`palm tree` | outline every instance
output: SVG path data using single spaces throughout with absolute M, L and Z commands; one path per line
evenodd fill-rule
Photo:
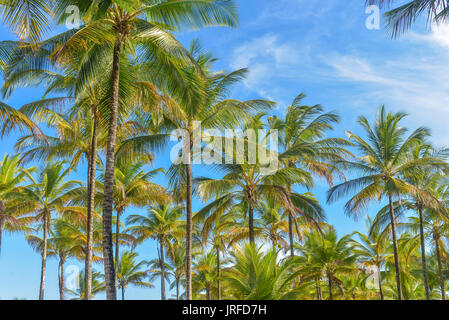
M 228 98 L 231 86 L 244 78 L 247 70 L 243 69 L 228 73 L 211 71 L 211 66 L 214 61 L 209 55 L 201 52 L 198 43 L 193 42 L 190 51 L 195 58 L 195 63 L 203 72 L 199 76 L 195 67 L 186 67 L 181 70 L 182 78 L 189 79 L 189 86 L 183 90 L 182 95 L 171 90 L 161 97 L 162 103 L 162 112 L 171 127 L 182 133 L 182 155 L 174 160 L 174 164 L 169 168 L 168 175 L 170 186 L 186 203 L 186 281 L 187 285 L 186 292 L 187 300 L 191 299 L 192 234 L 192 213 L 193 185 L 192 160 L 198 159 L 201 151 L 193 144 L 193 136 L 197 137 L 202 134 L 201 129 L 229 129 L 239 125 L 243 121 L 249 121 L 253 112 L 262 109 L 272 108 L 273 102 L 262 100 L 241 101 L 234 99 Z M 135 152 L 145 152 L 154 146 L 155 137 L 151 135 L 138 137 L 128 141 L 127 150 Z M 197 126 L 201 122 L 201 128 Z
M 10 158 L 6 153 L 0 163 L 0 251 L 1 253 L 2 236 L 3 230 L 14 231 L 21 231 L 28 230 L 28 225 L 32 222 L 30 217 L 22 215 L 19 211 L 15 210 L 14 205 L 18 205 L 18 203 L 14 204 L 12 199 L 8 201 L 8 197 L 18 190 L 23 183 L 29 181 L 32 173 L 35 169 L 33 168 L 25 169 L 20 164 L 20 154 Z
M 109 109 L 109 117 L 105 177 L 104 202 L 103 206 L 105 275 L 108 299 L 117 299 L 114 287 L 114 267 L 112 245 L 112 223 L 115 156 L 117 129 L 119 114 L 119 106 L 123 107 L 121 100 L 123 93 L 120 89 L 126 80 L 121 77 L 124 64 L 130 55 L 135 55 L 135 47 L 140 47 L 142 55 L 152 64 L 154 70 L 163 69 L 176 70 L 180 61 L 176 58 L 187 59 L 189 55 L 168 31 L 179 30 L 183 27 L 198 27 L 216 25 L 235 26 L 237 22 L 233 1 L 212 0 L 186 1 L 182 0 L 168 1 L 162 1 L 155 3 L 137 0 L 125 2 L 112 0 L 106 5 L 95 2 L 90 5 L 80 6 L 81 15 L 89 22 L 72 36 L 59 50 L 57 58 L 61 61 L 74 48 L 79 47 L 81 43 L 100 43 L 96 46 L 96 51 L 112 53 L 112 61 L 110 73 Z M 104 64 L 103 60 L 95 56 L 85 62 L 85 79 L 97 76 L 95 65 Z M 58 2 L 57 11 L 62 15 L 68 3 L 73 4 L 71 0 Z
M 157 169 L 146 172 L 145 167 L 148 163 L 141 161 L 136 161 L 133 163 L 118 162 L 115 168 L 114 187 L 114 207 L 116 212 L 115 251 L 116 263 L 118 264 L 119 253 L 120 221 L 122 215 L 128 207 L 132 206 L 143 207 L 151 203 L 167 201 L 168 196 L 163 188 L 151 181 L 158 172 L 165 172 L 161 169 Z M 104 182 L 105 175 L 100 175 L 100 181 Z M 105 190 L 104 183 L 99 190 Z
M 167 269 L 168 267 L 167 276 L 174 278 L 170 286 L 171 290 L 175 289 L 176 295 L 176 300 L 180 300 L 180 285 L 185 277 L 185 249 L 179 242 L 175 242 L 175 244 L 171 245 L 167 250 Z
M 150 288 L 154 286 L 153 285 L 143 280 L 148 276 L 148 271 L 141 271 L 142 267 L 147 264 L 144 260 L 137 263 L 136 259 L 139 255 L 135 252 L 124 252 L 121 256 L 119 260 L 119 266 L 117 270 L 117 274 L 118 286 L 122 291 L 122 300 L 125 300 L 125 289 L 131 284 L 137 286 Z
M 64 300 L 66 288 L 65 287 L 65 262 L 73 255 L 73 251 L 75 244 L 71 234 L 71 230 L 65 227 L 66 225 L 66 221 L 59 219 L 51 223 L 53 224 L 52 228 L 49 232 L 51 236 L 48 240 L 48 247 L 47 256 L 53 256 L 59 258 L 58 269 L 58 274 L 59 290 L 60 300 Z M 44 247 L 44 239 L 36 235 L 29 234 L 26 238 L 29 244 L 42 255 Z
M 399 125 L 406 113 L 387 113 L 383 106 L 378 113 L 376 121 L 372 127 L 366 117 L 359 117 L 358 122 L 364 130 L 367 136 L 366 140 L 348 131 L 348 136 L 355 144 L 361 156 L 355 160 L 336 162 L 343 167 L 361 173 L 360 177 L 346 181 L 330 189 L 328 193 L 328 203 L 349 194 L 357 192 L 345 205 L 345 213 L 356 217 L 360 210 L 365 209 L 370 200 L 381 200 L 382 196 L 387 196 L 388 202 L 395 262 L 397 291 L 398 300 L 402 300 L 400 268 L 397 247 L 396 221 L 393 197 L 400 197 L 405 194 L 418 196 L 424 199 L 429 199 L 429 195 L 418 188 L 404 180 L 404 175 L 409 172 L 419 171 L 424 168 L 440 166 L 442 161 L 428 156 L 418 160 L 410 159 L 409 153 L 415 145 L 421 143 L 429 134 L 427 129 L 419 128 L 406 137 L 407 129 Z
M 315 232 L 309 234 L 306 238 L 303 245 L 298 248 L 301 253 L 307 260 L 307 264 L 302 270 L 302 272 L 310 270 L 313 272 L 318 269 L 324 274 L 327 279 L 329 292 L 329 300 L 334 300 L 333 288 L 334 284 L 338 286 L 343 290 L 338 274 L 349 274 L 353 272 L 356 267 L 355 263 L 357 258 L 356 252 L 353 249 L 351 235 L 346 235 L 339 239 L 334 228 L 330 227 L 321 233 Z
M 72 298 L 75 300 L 85 300 L 85 296 L 86 290 L 85 288 L 86 284 L 85 279 L 86 281 L 85 272 L 83 269 L 79 274 L 78 278 L 79 288 L 74 291 L 72 290 L 67 289 L 65 290 L 76 297 Z M 104 277 L 101 273 L 93 271 L 92 274 L 92 281 L 91 300 L 98 293 L 105 291 L 105 285 L 104 280 L 103 282 Z
M 341 147 L 349 144 L 346 140 L 338 138 L 325 138 L 326 132 L 333 129 L 333 125 L 338 123 L 339 119 L 338 114 L 331 112 L 325 114 L 321 105 L 308 106 L 302 105 L 305 95 L 299 94 L 287 109 L 284 120 L 274 115 L 268 119 L 271 129 L 279 131 L 279 143 L 283 151 L 279 156 L 284 167 L 299 167 L 319 177 L 325 178 L 331 187 L 333 183 L 333 175 L 336 168 L 330 163 L 334 159 L 339 159 L 344 155 L 349 153 Z M 286 210 L 288 218 L 288 230 L 290 246 L 290 255 L 294 257 L 294 238 L 293 227 L 294 217 Z M 286 187 L 291 193 L 291 185 Z
M 48 234 L 52 217 L 55 212 L 62 214 L 66 211 L 71 209 L 68 205 L 70 198 L 67 194 L 76 187 L 81 185 L 81 182 L 72 180 L 70 181 L 65 181 L 71 169 L 64 169 L 65 164 L 62 162 L 52 162 L 40 171 L 37 180 L 30 185 L 20 188 L 14 195 L 15 200 L 20 201 L 20 205 L 22 212 L 34 213 L 35 217 L 37 221 L 42 221 L 43 235 L 42 263 L 41 272 L 39 296 L 40 301 L 44 299 L 45 279 L 48 242 Z
M 426 15 L 429 23 L 434 23 L 445 22 L 449 15 L 449 10 L 447 9 L 449 5 L 449 1 L 445 0 L 414 0 L 405 3 L 401 3 L 399 7 L 396 7 L 386 13 L 388 27 L 390 28 L 394 37 L 406 32 L 415 22 L 421 15 Z M 390 6 L 393 3 L 397 3 L 400 1 L 388 0 L 365 0 L 369 4 L 378 4 L 381 6 L 386 5 Z
M 360 237 L 360 242 L 355 241 L 355 251 L 358 256 L 361 263 L 368 268 L 372 267 L 376 267 L 380 301 L 385 299 L 382 287 L 382 272 L 381 270 L 385 262 L 385 258 L 388 238 L 386 233 L 382 232 L 379 225 L 373 223 L 372 219 L 367 216 L 368 234 L 366 235 L 359 232 L 354 232 Z
M 159 247 L 158 249 L 160 274 L 161 282 L 161 299 L 166 300 L 165 280 L 167 276 L 165 270 L 166 269 L 164 248 L 171 246 L 170 240 L 184 234 L 182 228 L 185 222 L 181 220 L 183 207 L 177 206 L 173 206 L 170 204 L 160 204 L 162 205 L 149 207 L 148 216 L 136 215 L 130 215 L 127 220 L 127 224 L 136 224 L 126 229 L 136 238 L 136 243 L 140 243 L 150 238 L 158 241 Z
M 263 253 L 261 249 L 247 243 L 243 248 L 238 248 L 230 254 L 234 263 L 232 267 L 226 269 L 223 273 L 224 282 L 226 283 L 230 296 L 235 299 L 254 300 L 293 300 L 297 298 L 303 289 L 299 286 L 293 289 L 292 283 L 299 274 L 298 262 L 293 259 L 285 259 L 278 262 L 279 256 L 277 250 L 272 250 L 267 253 Z

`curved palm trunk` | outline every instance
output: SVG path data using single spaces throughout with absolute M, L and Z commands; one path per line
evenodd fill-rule
M 382 285 L 382 279 L 380 266 L 378 266 L 378 284 L 379 290 L 380 300 L 384 300 L 383 290 Z
M 115 153 L 118 115 L 119 93 L 120 69 L 121 43 L 121 35 L 118 35 L 114 48 L 113 56 L 112 79 L 111 105 L 107 147 L 104 191 L 103 214 L 103 245 L 104 265 L 106 288 L 106 296 L 108 300 L 116 300 L 115 272 L 113 252 L 112 231 L 113 196 L 114 183 Z
M 436 236 L 435 239 L 435 246 L 438 268 L 439 277 L 440 283 L 440 287 L 442 298 L 442 300 L 446 300 L 445 285 L 442 269 L 442 265 L 441 258 L 439 242 L 439 236 Z
M 393 205 L 392 196 L 390 193 L 389 198 L 390 216 L 392 232 L 393 246 L 394 252 L 395 270 L 395 274 L 397 289 L 398 300 L 402 300 L 402 291 L 400 273 L 400 268 L 397 243 L 396 225 Z
M 221 283 L 220 279 L 221 273 L 221 265 L 220 256 L 220 252 L 217 246 L 216 250 L 217 258 L 217 299 L 220 300 L 221 300 Z
M 253 245 L 254 245 L 254 210 L 253 205 L 251 199 L 249 201 L 248 224 L 249 222 L 249 236 L 250 244 Z
M 161 298 L 162 300 L 166 300 L 166 296 L 165 279 L 165 269 L 164 250 L 163 243 L 162 239 L 159 240 L 160 246 L 160 259 L 161 277 Z
M 44 229 L 44 245 L 42 255 L 41 275 L 40 280 L 39 300 L 44 300 L 45 281 L 46 271 L 47 250 L 47 239 L 49 219 L 48 214 L 46 211 L 44 214 L 44 221 L 43 225 Z
M 60 300 L 65 300 L 65 259 L 64 257 L 60 257 L 59 268 L 60 272 L 59 283 L 59 290 Z
M 329 294 L 329 300 L 333 300 L 333 289 L 332 278 L 330 274 L 328 272 L 327 276 L 328 280 Z
M 425 292 L 426 300 L 429 300 L 429 290 L 427 272 L 426 257 L 425 246 L 424 229 L 423 224 L 423 220 L 422 207 L 418 206 L 419 219 L 420 231 L 421 251 L 421 260 L 423 273 L 423 277 Z
M 186 190 L 187 194 L 186 201 L 186 261 L 186 299 L 191 301 L 192 297 L 192 179 L 192 169 L 190 159 L 191 161 L 192 144 L 188 149 L 186 169 Z
M 94 124 L 92 137 L 90 158 L 88 162 L 88 197 L 87 220 L 86 232 L 87 231 L 86 239 L 87 237 L 85 263 L 85 292 L 84 299 L 89 300 L 92 296 L 92 268 L 93 246 L 93 227 L 94 221 L 95 199 L 96 166 L 97 155 L 98 125 L 98 120 L 94 110 L 93 111 Z

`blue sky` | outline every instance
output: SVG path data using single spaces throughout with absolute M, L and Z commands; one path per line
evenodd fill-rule
M 192 38 L 199 38 L 204 46 L 220 59 L 216 67 L 229 70 L 245 67 L 251 68 L 248 78 L 234 90 L 234 97 L 241 99 L 266 98 L 280 103 L 274 113 L 281 114 L 292 99 L 301 92 L 307 94 L 306 104 L 323 104 L 324 109 L 338 111 L 342 120 L 331 135 L 343 138 L 345 129 L 358 133 L 356 118 L 362 114 L 371 119 L 380 105 L 385 104 L 390 111 L 407 111 L 410 115 L 404 123 L 411 128 L 425 126 L 432 129 L 434 144 L 444 145 L 449 133 L 446 127 L 449 116 L 449 80 L 449 26 L 441 26 L 428 31 L 421 23 L 406 35 L 393 41 L 385 30 L 368 30 L 365 26 L 366 14 L 363 0 L 276 0 L 240 0 L 240 25 L 238 29 L 215 28 L 179 34 L 178 38 L 187 46 Z M 22 234 L 8 235 L 4 236 L 0 262 L 0 299 L 22 298 L 35 299 L 38 295 L 40 264 L 40 257 L 25 242 Z M 329 221 L 335 225 L 340 235 L 364 229 L 363 217 L 357 222 L 343 214 L 343 200 L 330 206 L 324 204 Z M 18 90 L 7 102 L 15 108 L 39 98 L 43 92 L 37 89 Z M 48 265 L 46 299 L 57 299 L 57 264 L 55 259 L 50 259 Z M 156 281 L 154 289 L 129 288 L 126 296 L 130 299 L 159 299 L 159 286 Z M 12 134 L 0 141 L 0 157 L 5 153 L 13 153 L 13 145 L 19 135 Z M 156 252 L 155 243 L 148 241 L 137 250 L 143 259 L 154 259 Z M 315 192 L 323 204 L 327 188 L 323 182 L 318 182 Z M 168 166 L 168 152 L 157 155 L 156 167 Z M 0 40 L 12 39 L 6 27 L 0 24 Z M 83 165 L 73 178 L 84 180 L 85 170 Z M 374 214 L 377 206 L 372 205 L 367 213 Z M 73 260 L 66 264 L 82 266 Z M 158 177 L 157 182 L 165 184 L 163 177 Z M 136 213 L 137 209 L 130 209 L 127 213 Z M 206 174 L 201 170 L 196 174 Z

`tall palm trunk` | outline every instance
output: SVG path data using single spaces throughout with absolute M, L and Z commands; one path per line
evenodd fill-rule
M 434 237 L 435 241 L 435 246 L 438 268 L 439 277 L 440 283 L 440 287 L 442 298 L 442 300 L 446 300 L 445 285 L 445 283 L 442 270 L 442 266 L 440 250 L 439 241 L 439 236 L 435 233 L 436 236 Z
M 95 206 L 95 197 L 96 169 L 98 132 L 98 121 L 95 110 L 93 109 L 93 113 L 94 123 L 92 137 L 90 157 L 88 164 L 88 188 L 87 223 L 86 229 L 87 231 L 87 239 L 85 257 L 85 292 L 84 299 L 89 300 L 92 295 L 92 268 L 93 246 L 93 230 Z
M 389 199 L 390 215 L 392 234 L 393 243 L 394 255 L 395 269 L 395 273 L 397 289 L 398 300 L 402 300 L 402 291 L 400 273 L 400 268 L 398 252 L 397 240 L 396 227 L 396 223 L 394 213 L 393 203 L 391 194 L 389 194 Z
M 333 300 L 333 288 L 332 277 L 328 272 L 327 274 L 328 281 L 329 293 L 329 300 Z
M 159 240 L 160 248 L 160 259 L 161 277 L 161 298 L 162 300 L 166 300 L 166 296 L 165 277 L 165 265 L 164 254 L 163 239 L 161 239 Z
M 122 296 L 122 300 L 125 300 L 125 287 L 123 286 L 120 288 L 122 289 L 121 292 Z
M 425 246 L 425 239 L 424 234 L 423 219 L 422 208 L 419 204 L 418 207 L 419 219 L 420 231 L 421 251 L 421 261 L 422 265 L 423 277 L 425 292 L 426 300 L 430 299 L 428 282 L 427 273 L 426 257 Z
M 293 257 L 295 256 L 294 249 L 294 244 L 293 225 L 293 221 L 291 213 L 289 211 L 288 216 L 288 230 L 289 238 L 290 252 L 290 256 Z M 290 184 L 288 187 L 287 185 L 287 190 L 290 196 L 292 188 Z M 290 161 L 289 162 L 289 167 L 292 168 L 296 166 Z
M 187 159 L 186 168 L 186 219 L 186 267 L 185 265 L 186 273 L 186 300 L 192 300 L 192 183 L 193 179 L 192 175 L 191 158 L 192 150 L 193 146 L 192 143 L 192 139 L 190 139 L 190 144 L 189 148 L 186 148 L 188 152 L 186 159 Z
M 4 217 L 3 219 L 0 215 L 0 253 L 1 255 L 2 241 L 2 236 L 4 221 Z M 0 209 L 0 214 L 2 214 L 1 207 Z
M 40 280 L 39 300 L 44 300 L 45 281 L 46 271 L 47 250 L 48 241 L 47 237 L 48 231 L 49 217 L 49 213 L 48 212 L 44 212 L 44 220 L 43 224 L 44 234 L 44 239 L 43 243 L 44 245 L 42 255 L 41 275 Z
M 118 269 L 120 261 L 119 262 L 120 256 L 120 251 L 119 253 L 120 247 L 119 239 L 120 231 L 120 219 L 122 212 L 123 214 L 123 209 L 118 208 L 117 210 L 116 223 L 115 243 L 115 282 L 116 288 L 118 284 L 117 279 L 117 277 Z
M 378 284 L 379 290 L 380 300 L 384 300 L 383 290 L 382 285 L 382 279 L 380 266 L 378 266 Z
M 176 295 L 178 301 L 179 299 L 179 283 L 180 281 L 177 277 L 176 282 Z
M 220 252 L 218 247 L 216 248 L 217 262 L 217 300 L 221 300 L 221 282 L 220 278 L 221 274 L 221 269 Z
M 289 212 L 288 217 L 288 230 L 289 236 L 290 252 L 290 256 L 293 257 L 295 256 L 294 251 L 294 244 L 293 227 L 293 223 L 291 214 Z
M 254 245 L 254 210 L 252 201 L 250 198 L 249 203 L 248 219 L 249 227 L 249 236 L 250 244 L 253 245 Z
M 103 214 L 103 245 L 104 265 L 106 288 L 106 296 L 108 300 L 116 300 L 115 272 L 113 252 L 112 229 L 113 197 L 114 183 L 115 153 L 118 115 L 119 93 L 120 72 L 121 40 L 121 35 L 119 34 L 115 43 L 113 55 L 111 105 L 107 147 L 104 191 Z
M 206 287 L 206 300 L 209 300 L 207 301 L 211 300 L 210 287 Z
M 315 279 L 316 289 L 317 298 L 318 300 L 322 300 L 322 292 L 321 287 L 319 281 L 319 279 Z
M 60 272 L 59 279 L 59 290 L 60 300 L 65 300 L 65 257 L 61 256 L 60 258 L 59 267 Z

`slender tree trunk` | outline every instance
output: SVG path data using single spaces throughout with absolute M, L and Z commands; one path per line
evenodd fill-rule
M 122 209 L 118 208 L 117 210 L 116 223 L 115 242 L 115 284 L 118 289 L 117 275 L 120 261 L 120 245 L 119 241 L 120 229 L 120 218 L 123 211 Z
M 87 227 L 86 225 L 87 235 L 85 263 L 85 292 L 84 299 L 89 300 L 92 296 L 92 268 L 93 246 L 93 229 L 95 209 L 95 197 L 96 169 L 98 132 L 98 120 L 96 114 L 96 110 L 92 110 L 93 114 L 94 124 L 92 137 L 90 158 L 88 162 L 88 197 L 87 220 Z
M 378 282 L 379 290 L 380 300 L 384 300 L 383 290 L 382 285 L 382 279 L 380 266 L 378 266 Z
M 249 232 L 249 237 L 250 243 L 253 247 L 254 245 L 254 210 L 253 205 L 251 199 L 249 199 L 249 210 L 248 214 Z
M 220 255 L 220 251 L 218 247 L 216 248 L 217 260 L 217 300 L 221 300 L 221 279 L 220 281 L 221 273 L 221 266 Z
M 290 252 L 290 256 L 293 257 L 295 256 L 294 249 L 294 244 L 293 227 L 293 223 L 292 218 L 290 212 L 288 215 L 288 228 L 289 236 Z
M 44 216 L 44 221 L 43 225 L 44 233 L 44 245 L 42 255 L 41 275 L 40 280 L 39 300 L 44 300 L 45 281 L 46 271 L 47 250 L 47 239 L 49 219 L 49 213 L 45 211 Z
M 400 268 L 397 243 L 396 227 L 396 223 L 394 213 L 393 203 L 392 199 L 392 195 L 390 193 L 389 198 L 390 216 L 392 233 L 393 245 L 394 252 L 395 270 L 395 275 L 397 288 L 398 300 L 402 300 L 402 292 L 401 281 Z
M 418 205 L 419 220 L 420 228 L 421 253 L 421 261 L 422 265 L 423 277 L 425 292 L 426 300 L 430 299 L 428 282 L 427 271 L 426 259 L 425 244 L 424 229 L 423 224 L 423 220 L 422 207 Z
M 162 300 L 166 300 L 166 296 L 165 277 L 165 265 L 164 254 L 163 239 L 161 239 L 159 240 L 160 246 L 160 259 L 161 277 L 161 298 Z
M 442 270 L 442 266 L 440 250 L 439 241 L 439 236 L 435 236 L 435 248 L 437 260 L 439 277 L 440 281 L 440 287 L 442 298 L 442 300 L 446 300 L 445 283 Z
M 190 147 L 185 149 L 188 149 L 186 168 L 186 193 L 187 191 L 186 200 L 186 263 L 186 300 L 192 300 L 192 183 L 193 179 L 192 175 L 191 158 L 192 148 L 193 146 L 190 138 Z
M 103 212 L 103 245 L 104 265 L 106 288 L 106 296 L 108 300 L 116 300 L 115 272 L 113 252 L 112 231 L 113 198 L 114 182 L 115 154 L 118 114 L 119 94 L 120 72 L 121 41 L 122 36 L 119 34 L 115 43 L 113 55 L 111 104 L 109 130 L 108 136 L 105 174 Z
M 315 279 L 316 286 L 316 290 L 317 298 L 318 300 L 322 300 L 322 292 L 321 287 L 319 281 L 319 279 Z
M 2 241 L 2 235 L 4 222 L 4 218 L 0 217 L 0 253 L 1 255 Z M 0 211 L 0 214 L 2 214 L 2 211 Z
M 328 280 L 329 294 L 329 300 L 333 300 L 333 287 L 331 275 L 330 276 L 328 272 L 327 275 Z
M 65 259 L 64 257 L 60 257 L 60 261 L 59 266 L 60 270 L 59 289 L 60 300 L 65 300 Z
M 294 249 L 294 242 L 293 225 L 293 221 L 291 213 L 289 211 L 288 216 L 288 230 L 289 236 L 290 252 L 290 256 L 293 257 L 295 256 Z M 292 186 L 291 188 L 290 184 L 287 188 L 289 195 L 291 192 Z M 289 167 L 294 167 L 294 166 L 290 161 L 289 163 Z
M 207 301 L 211 300 L 210 288 L 208 287 L 206 287 L 206 300 L 209 300 Z
M 176 295 L 178 301 L 179 299 L 179 279 L 176 279 Z
M 125 300 L 125 289 L 123 285 L 121 289 L 123 290 L 121 290 L 122 296 L 122 300 Z

